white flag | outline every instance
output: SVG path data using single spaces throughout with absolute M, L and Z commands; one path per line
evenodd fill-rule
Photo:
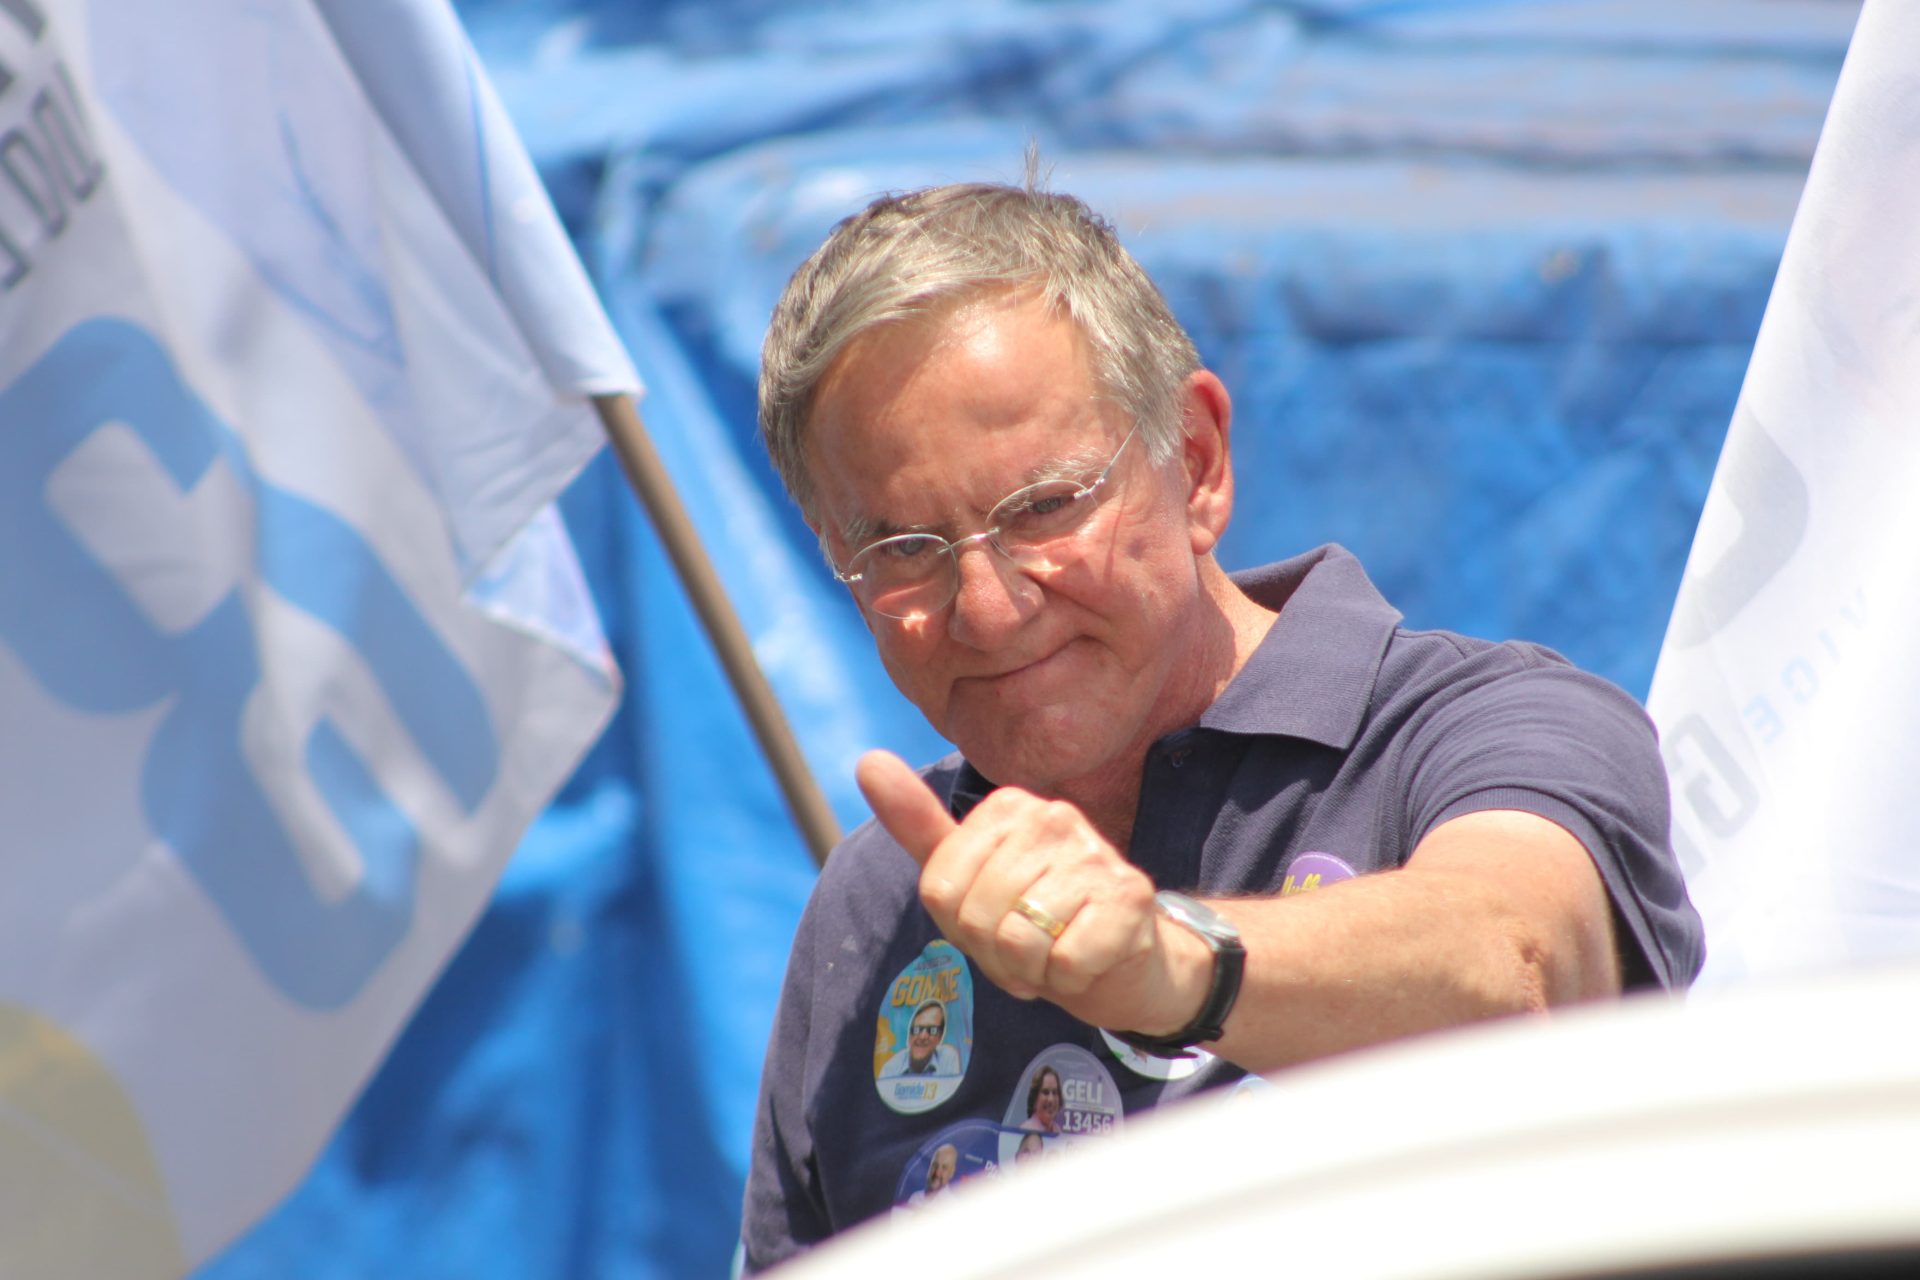
M 1674 832 L 1694 899 L 1705 920 L 1708 955 L 1701 986 L 1920 954 L 1920 657 L 1920 192 L 1920 7 L 1902 0 L 1870 0 L 1859 17 L 1687 567 L 1648 703 L 1661 729 L 1674 790 Z
M 618 682 L 551 501 L 602 439 L 584 395 L 638 387 L 526 159 L 483 79 L 446 0 L 0 0 L 0 1276 L 176 1276 L 213 1254 L 293 1186 L 479 910 L 518 838 L 604 725 Z

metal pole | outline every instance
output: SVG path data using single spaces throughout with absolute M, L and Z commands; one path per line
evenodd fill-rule
M 593 401 L 627 477 L 660 538 L 717 653 L 816 863 L 821 866 L 840 837 L 837 821 L 812 776 L 735 613 L 629 395 L 593 396 Z

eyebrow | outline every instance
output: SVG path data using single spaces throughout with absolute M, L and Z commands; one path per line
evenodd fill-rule
M 856 551 L 882 539 L 908 533 L 933 533 L 931 526 L 900 526 L 880 518 L 858 514 L 849 518 L 842 526 L 841 539 L 846 546 Z

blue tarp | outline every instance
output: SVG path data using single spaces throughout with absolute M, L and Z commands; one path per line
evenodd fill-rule
M 1236 568 L 1337 539 L 1357 551 L 1413 624 L 1540 639 L 1642 695 L 1857 5 L 1845 0 L 1536 0 L 1532 3 L 985 0 L 965 5 L 469 0 L 460 7 L 651 389 L 643 409 L 843 824 L 863 819 L 849 764 L 871 744 L 927 760 L 943 747 L 893 691 L 753 440 L 753 380 L 763 326 L 781 282 L 833 223 L 879 191 L 959 178 L 1018 179 L 1025 144 L 1037 140 L 1054 182 L 1108 214 L 1236 396 L 1237 515 L 1221 556 Z M 811 867 L 646 521 L 606 460 L 584 475 L 564 504 L 630 686 L 621 716 L 510 866 L 493 905 L 307 1182 L 281 1211 L 202 1273 L 206 1277 L 719 1276 L 730 1258 L 762 1044 Z

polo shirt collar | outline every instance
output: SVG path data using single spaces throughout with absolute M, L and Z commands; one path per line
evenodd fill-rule
M 1291 736 L 1342 749 L 1352 745 L 1364 720 L 1387 644 L 1402 616 L 1376 590 L 1357 558 L 1337 544 L 1328 544 L 1298 556 L 1231 576 L 1257 602 L 1280 613 L 1246 665 L 1200 718 L 1199 727 L 1238 734 Z M 949 809 L 962 818 L 994 785 L 963 759 L 948 789 Z
M 1293 736 L 1337 748 L 1348 748 L 1359 734 L 1388 643 L 1402 615 L 1382 598 L 1358 560 L 1341 546 L 1329 544 L 1290 559 L 1233 575 L 1235 582 L 1257 602 L 1280 613 L 1249 661 L 1200 719 L 1200 727 L 1236 733 Z

